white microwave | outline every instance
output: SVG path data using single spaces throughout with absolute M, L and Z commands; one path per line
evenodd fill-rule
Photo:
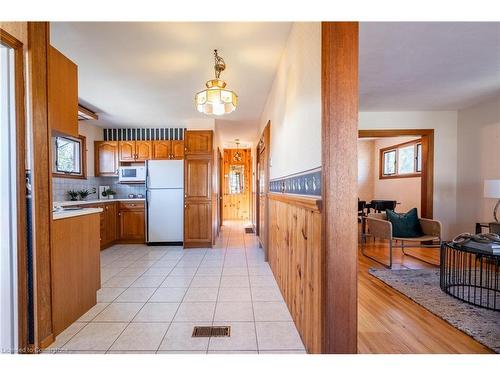
M 119 167 L 119 183 L 141 183 L 145 182 L 146 176 L 146 166 L 125 166 L 123 167 Z

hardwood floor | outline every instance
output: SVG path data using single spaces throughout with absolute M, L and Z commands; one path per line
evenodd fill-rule
M 358 264 L 358 353 L 493 353 L 484 346 L 411 300 L 374 277 L 368 274 L 368 268 L 384 268 L 383 266 L 362 255 L 358 248 L 359 259 Z M 404 256 L 399 248 L 394 250 L 393 269 L 409 268 L 414 269 L 436 267 L 439 263 L 439 249 L 422 249 L 408 251 L 436 265 L 431 265 L 408 256 Z M 388 250 L 387 246 L 384 242 L 379 240 L 375 242 L 368 240 L 367 250 L 369 254 L 383 259 Z

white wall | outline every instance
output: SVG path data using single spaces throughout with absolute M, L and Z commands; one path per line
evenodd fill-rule
M 375 174 L 376 168 L 374 158 L 375 140 L 373 139 L 368 140 L 364 139 L 358 139 L 358 196 L 360 200 L 371 201 L 374 197 L 374 185 L 376 173 Z
M 322 166 L 321 165 L 321 28 L 319 22 L 311 23 L 304 23 L 300 22 L 293 25 L 270 92 L 260 119 L 260 135 L 269 120 L 271 121 L 270 148 L 271 163 L 270 174 L 271 179 L 280 177 Z
M 463 232 L 473 232 L 475 223 L 493 221 L 492 211 L 497 200 L 483 198 L 483 185 L 485 179 L 500 179 L 500 96 L 462 110 L 458 112 L 458 179 L 457 212 L 458 231 Z
M 79 121 L 79 134 L 86 137 L 87 159 L 87 176 L 91 177 L 95 176 L 94 169 L 94 141 L 103 141 L 103 128 L 95 126 L 90 124 L 86 121 Z
M 359 112 L 359 129 L 434 129 L 434 218 L 440 220 L 443 225 L 443 234 L 445 239 L 452 237 L 457 231 L 457 222 L 456 218 L 457 210 L 457 111 L 421 111 L 417 112 Z
M 382 179 L 379 178 L 379 169 L 380 149 L 411 141 L 419 138 L 411 137 L 390 137 L 375 140 L 374 143 L 373 157 L 375 169 L 373 187 L 373 191 L 374 199 L 380 199 L 395 200 L 399 203 L 396 207 L 396 212 L 406 212 L 415 207 L 417 208 L 419 215 L 421 208 L 421 177 Z

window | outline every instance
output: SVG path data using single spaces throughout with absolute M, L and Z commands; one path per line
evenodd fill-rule
M 422 148 L 421 139 L 408 142 L 385 148 L 380 150 L 380 178 L 391 178 L 414 177 L 420 176 L 422 168 Z
M 77 138 L 66 136 L 57 136 L 53 138 L 53 174 L 61 177 L 80 178 L 85 178 L 85 137 L 81 136 Z

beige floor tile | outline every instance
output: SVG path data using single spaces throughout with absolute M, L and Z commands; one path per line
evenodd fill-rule
M 257 287 L 273 287 L 277 286 L 277 284 L 273 276 L 251 276 L 249 278 L 250 280 L 250 284 L 252 288 Z
M 196 275 L 193 279 L 191 285 L 190 283 L 190 287 L 219 287 L 220 281 L 220 277 L 218 276 L 200 276 Z
M 256 350 L 220 350 L 222 351 L 214 350 L 210 350 L 209 349 L 208 354 L 220 354 L 224 355 L 231 354 L 239 355 L 248 354 L 258 354 L 258 351 Z
M 259 350 L 304 350 L 304 347 L 295 326 L 293 322 L 256 322 L 257 337 Z
M 77 321 L 82 322 L 88 322 L 95 318 L 98 314 L 102 312 L 109 304 L 110 303 L 98 303 L 90 309 L 80 317 Z
M 183 300 L 185 302 L 216 302 L 219 288 L 189 288 Z
M 135 276 L 114 276 L 103 284 L 103 287 L 122 287 L 126 288 L 132 285 L 132 283 L 138 278 Z
M 254 318 L 252 306 L 251 302 L 218 302 L 216 308 L 214 320 L 217 321 L 230 321 L 234 322 L 239 321 L 253 322 Z
M 179 355 L 184 354 L 194 354 L 205 355 L 207 351 L 203 350 L 163 350 L 161 351 L 157 351 L 157 354 L 175 354 Z
M 62 347 L 77 333 L 82 329 L 84 328 L 87 323 L 83 322 L 76 322 L 72 324 L 57 336 L 55 340 L 47 349 L 50 351 L 56 351 L 60 349 Z
M 168 288 L 158 288 L 154 293 L 149 301 L 150 302 L 181 302 L 188 288 L 180 287 L 170 287 Z
M 259 354 L 306 354 L 308 353 L 304 350 L 259 350 Z
M 222 268 L 224 264 L 224 260 L 222 259 L 220 260 L 205 260 L 200 264 L 200 268 Z
M 176 268 L 197 268 L 200 264 L 202 260 L 203 259 L 185 259 L 183 258 L 177 263 Z
M 141 276 L 130 286 L 133 287 L 155 287 L 155 288 L 159 287 L 162 282 L 164 281 L 165 277 L 166 276 Z
M 208 351 L 217 350 L 257 350 L 257 343 L 254 322 L 222 322 L 214 321 L 213 326 L 231 326 L 230 337 L 210 337 Z
M 64 345 L 62 349 L 71 351 L 78 350 L 107 350 L 126 327 L 128 323 L 94 323 L 92 322 L 87 325 L 74 336 L 69 342 Z
M 193 276 L 167 276 L 167 277 L 164 282 L 159 286 L 161 287 L 188 287 L 191 283 Z
M 144 274 L 144 276 L 166 276 L 171 272 L 173 268 L 171 267 L 151 267 L 151 268 L 147 270 Z
M 250 267 L 249 265 L 248 269 L 249 275 L 256 276 L 272 276 L 272 272 L 269 266 L 258 266 Z
M 108 354 L 151 354 L 156 354 L 156 350 L 109 350 L 105 353 Z
M 159 352 L 178 350 L 187 351 L 206 351 L 208 347 L 209 338 L 192 337 L 193 328 L 197 325 L 211 325 L 211 322 L 205 322 L 193 323 L 195 322 L 183 323 L 173 322 L 170 326 L 159 348 Z
M 255 317 L 255 321 L 292 321 L 292 318 L 286 305 L 285 302 L 254 302 L 253 304 Z
M 251 291 L 252 295 L 252 300 L 255 302 L 262 302 L 260 301 L 269 302 L 280 302 L 284 301 L 279 288 L 277 287 L 252 287 Z
M 199 267 L 196 273 L 197 276 L 215 276 L 219 277 L 222 273 L 222 267 L 204 267 L 206 268 Z
M 134 322 L 171 322 L 178 308 L 179 303 L 157 303 L 147 302 L 143 307 L 134 319 Z
M 248 268 L 246 267 L 225 267 L 223 270 L 222 276 L 224 277 L 227 276 L 248 276 Z
M 248 288 L 250 286 L 249 281 L 249 277 L 247 276 L 225 276 L 223 273 L 221 280 L 221 288 L 242 287 L 246 287 Z
M 156 263 L 155 263 L 154 267 L 163 268 L 174 268 L 178 262 L 177 260 L 167 259 L 163 258 Z
M 94 318 L 93 322 L 130 322 L 145 303 L 122 303 L 114 302 L 109 305 L 99 314 Z
M 169 323 L 137 323 L 133 322 L 128 325 L 111 347 L 110 350 L 157 350 L 169 326 Z
M 146 272 L 148 268 L 146 267 L 128 267 L 124 269 L 116 276 L 124 277 L 129 276 L 133 276 L 138 277 L 145 273 Z
M 212 321 L 215 308 L 215 302 L 183 302 L 180 306 L 174 318 L 174 322 L 189 322 L 208 321 Z
M 97 302 L 111 302 L 117 298 L 124 290 L 125 292 L 125 288 L 107 288 L 106 287 L 99 289 L 97 292 Z
M 196 274 L 197 268 L 195 267 L 178 267 L 176 266 L 171 272 L 169 275 L 170 276 L 179 276 L 186 277 L 193 276 Z
M 114 302 L 144 302 L 148 301 L 153 294 L 157 288 L 142 288 L 130 287 L 123 292 Z
M 143 260 L 141 259 L 136 261 L 129 266 L 134 267 L 141 267 L 139 266 L 150 267 L 152 266 L 159 261 L 155 260 Z
M 237 287 L 233 288 L 225 288 L 221 286 L 218 296 L 218 301 L 225 302 L 247 302 L 251 301 L 250 289 L 248 288 Z
M 57 354 L 100 354 L 106 354 L 106 350 L 66 350 L 62 349 L 62 350 L 56 353 Z

